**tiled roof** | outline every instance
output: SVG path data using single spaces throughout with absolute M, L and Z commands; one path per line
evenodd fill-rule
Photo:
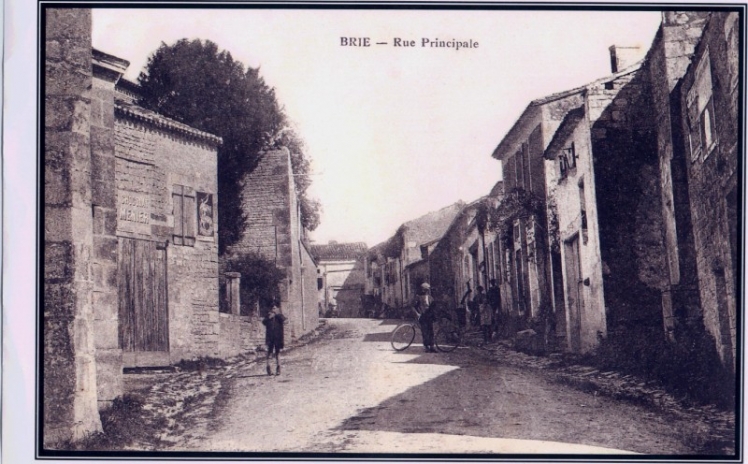
M 162 129 L 182 134 L 187 137 L 200 140 L 216 146 L 220 145 L 223 142 L 221 138 L 209 133 L 201 131 L 185 124 L 166 117 L 158 113 L 144 108 L 122 98 L 117 97 L 115 100 L 115 113 L 116 113 L 134 120 L 146 123 Z
M 513 132 L 519 128 L 521 122 L 530 111 L 534 108 L 540 106 L 577 94 L 584 92 L 591 87 L 603 83 L 612 81 L 636 71 L 641 68 L 643 61 L 640 61 L 617 72 L 598 79 L 579 87 L 572 89 L 556 93 L 531 101 L 511 128 L 507 132 L 493 152 L 492 157 L 500 159 L 499 154 L 505 142 Z
M 553 155 L 560 150 L 565 142 L 572 133 L 579 123 L 584 117 L 584 106 L 580 106 L 572 110 L 567 113 L 559 127 L 556 131 L 552 139 L 544 153 L 545 159 L 553 159 Z
M 320 244 L 315 244 L 311 245 L 311 253 L 317 261 L 355 260 L 363 256 L 367 251 L 367 245 L 363 242 L 342 243 L 332 242 L 324 245 Z
M 440 239 L 448 229 L 454 219 L 461 210 L 465 206 L 464 202 L 460 201 L 456 203 L 436 211 L 431 212 L 414 220 L 404 223 L 401 227 L 405 242 L 409 242 L 413 241 L 420 245 Z

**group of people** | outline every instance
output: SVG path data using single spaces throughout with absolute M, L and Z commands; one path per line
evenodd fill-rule
M 469 283 L 466 291 L 457 310 L 458 323 L 463 327 L 467 322 L 466 314 L 469 308 L 471 326 L 480 326 L 483 336 L 484 343 L 489 343 L 492 339 L 494 333 L 498 331 L 501 303 L 501 294 L 496 280 L 491 278 L 489 288 L 487 293 L 483 286 L 478 286 L 476 295 L 465 305 L 472 293 Z M 417 314 L 422 332 L 424 349 L 428 352 L 435 352 L 433 323 L 436 318 L 435 301 L 431 294 L 431 287 L 429 283 L 424 282 L 413 304 L 413 308 Z
M 487 293 L 482 286 L 477 286 L 477 293 L 467 305 L 470 309 L 470 323 L 476 326 L 480 325 L 485 343 L 489 343 L 498 327 L 501 303 L 501 297 L 499 288 L 495 279 L 492 279 Z M 270 310 L 262 322 L 266 329 L 266 344 L 267 348 L 266 371 L 268 375 L 273 375 L 270 362 L 271 356 L 275 355 L 276 366 L 275 375 L 280 375 L 281 369 L 279 354 L 284 345 L 284 326 L 287 322 L 287 318 L 280 311 L 276 303 Z M 422 331 L 424 348 L 428 352 L 435 352 L 434 332 L 433 325 L 436 315 L 436 306 L 435 301 L 431 294 L 431 286 L 425 281 L 412 306 L 417 313 Z M 457 314 L 458 322 L 462 327 L 467 323 L 465 303 L 473 292 L 468 283 L 468 288 L 462 299 Z

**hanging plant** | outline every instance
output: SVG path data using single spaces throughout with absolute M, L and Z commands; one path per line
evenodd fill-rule
M 501 201 L 497 208 L 490 209 L 489 220 L 490 227 L 498 232 L 499 236 L 503 243 L 508 249 L 512 249 L 513 233 L 513 227 L 515 220 L 523 218 L 528 218 L 534 215 L 539 219 L 544 217 L 545 206 L 543 200 L 531 193 L 521 188 L 515 188 L 508 192 Z

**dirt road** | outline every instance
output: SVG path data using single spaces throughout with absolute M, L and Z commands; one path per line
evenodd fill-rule
M 425 353 L 419 345 L 399 353 L 392 350 L 388 340 L 395 323 L 372 320 L 336 319 L 328 321 L 333 330 L 323 339 L 283 354 L 283 374 L 267 377 L 263 364 L 247 364 L 232 371 L 232 381 L 225 384 L 212 414 L 175 443 L 171 450 L 271 452 L 416 453 L 531 453 L 574 454 L 639 453 L 665 455 L 697 453 L 693 437 L 699 434 L 702 424 L 647 408 L 589 393 L 555 382 L 541 371 L 479 357 L 473 349 L 459 349 L 452 353 Z

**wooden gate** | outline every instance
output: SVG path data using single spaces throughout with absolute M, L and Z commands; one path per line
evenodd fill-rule
M 169 352 L 168 330 L 168 310 L 166 268 L 166 251 L 163 244 L 150 241 L 125 238 L 120 238 L 118 247 L 119 345 L 123 352 Z

